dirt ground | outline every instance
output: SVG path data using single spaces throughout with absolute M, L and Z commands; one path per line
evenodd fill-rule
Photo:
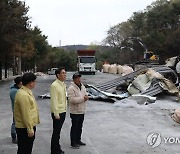
M 82 139 L 87 145 L 78 149 L 72 149 L 70 146 L 70 139 L 69 135 L 71 123 L 69 116 L 69 110 L 67 113 L 65 122 L 63 126 L 61 137 L 61 145 L 66 154 L 107 154 L 111 153 L 116 154 L 150 154 L 154 153 L 159 154 L 179 154 L 180 148 L 180 125 L 172 120 L 169 114 L 170 111 L 179 107 L 180 107 L 176 97 L 165 94 L 157 95 L 157 100 L 155 103 L 147 105 L 137 103 L 137 100 L 127 99 L 115 102 L 114 104 L 110 103 L 90 100 L 87 104 L 87 110 L 84 123 Z M 52 132 L 52 122 L 50 114 L 50 100 L 38 98 L 39 95 L 49 92 L 49 88 L 55 77 L 47 75 L 45 76 L 38 77 L 37 81 L 37 85 L 33 92 L 36 98 L 39 108 L 41 125 L 40 123 L 37 127 L 37 131 L 33 149 L 33 154 L 50 154 L 50 140 Z M 11 106 L 9 96 L 9 87 L 13 82 L 12 80 L 8 80 L 0 83 L 0 154 L 16 154 L 17 150 L 17 145 L 11 143 L 10 132 L 10 127 L 12 120 Z M 119 75 L 106 74 L 99 72 L 95 75 L 82 75 L 82 82 L 94 85 L 115 79 Z M 67 72 L 67 86 L 69 86 L 73 72 Z M 152 137 L 154 133 L 158 134 L 160 138 Z

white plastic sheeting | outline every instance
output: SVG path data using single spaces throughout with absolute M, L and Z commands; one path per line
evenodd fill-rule
M 129 74 L 133 72 L 133 68 L 129 67 L 131 66 L 123 65 L 125 66 L 121 66 L 123 67 L 123 71 L 122 76 Z
M 152 80 L 152 78 L 149 78 L 149 74 L 148 76 L 145 72 L 145 74 L 141 74 L 135 78 L 132 82 L 133 83 L 128 86 L 128 90 L 130 94 L 137 94 L 141 92 L 143 92 L 149 88 L 151 84 Z
M 171 67 L 173 67 L 175 64 L 177 56 L 176 57 L 172 57 L 167 59 L 165 62 L 166 62 L 166 66 Z
M 176 65 L 176 72 L 180 74 L 180 60 Z
M 142 92 L 143 92 L 149 88 L 151 84 L 151 80 L 149 78 L 146 74 L 142 74 L 140 75 L 132 82 L 134 86 Z

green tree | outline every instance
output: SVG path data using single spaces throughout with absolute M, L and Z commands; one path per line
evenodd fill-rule
M 5 65 L 4 63 L 5 71 L 5 77 L 7 77 L 7 69 L 8 63 L 7 65 L 8 59 L 8 57 L 12 56 L 15 57 L 15 56 L 18 57 L 20 63 L 21 58 L 21 54 L 23 50 L 22 50 L 25 44 L 26 44 L 25 40 L 27 31 L 29 26 L 29 22 L 28 21 L 29 19 L 27 15 L 28 9 L 29 8 L 25 6 L 25 3 L 17 0 L 2 0 L 0 3 L 0 27 L 2 27 L 0 33 L 0 46 L 1 50 L 0 51 L 2 54 L 0 62 L 1 64 L 3 60 L 1 59 L 4 59 Z M 12 50 L 14 47 L 18 47 L 16 46 L 21 46 L 21 50 L 17 51 L 18 48 L 15 49 L 17 50 Z M 12 51 L 16 51 L 15 53 Z
M 31 69 L 34 69 L 34 71 L 45 71 L 46 67 L 46 65 L 43 66 L 45 57 L 47 56 L 48 50 L 50 50 L 50 48 L 47 41 L 47 36 L 43 35 L 41 30 L 36 26 L 32 29 L 30 29 L 28 37 L 32 44 L 34 52 L 34 55 L 31 57 L 30 55 L 31 60 L 30 58 L 30 63 Z
M 149 10 L 147 14 L 146 23 L 146 30 L 148 33 L 148 34 L 145 39 L 149 44 L 148 43 L 149 48 L 150 48 L 158 54 L 159 54 L 162 61 L 172 54 L 172 50 L 176 51 L 180 50 L 177 48 L 173 48 L 171 51 L 170 46 L 174 46 L 174 47 L 177 45 L 175 45 L 177 41 L 174 42 L 170 41 L 170 37 L 173 38 L 175 33 L 173 32 L 177 31 L 178 28 L 180 23 L 180 1 L 176 1 L 172 0 L 171 1 L 165 0 L 157 0 L 159 1 L 154 2 L 150 8 L 149 6 Z M 171 42 L 171 45 L 168 43 L 166 42 Z M 168 48 L 167 46 L 168 44 Z
M 180 0 L 158 0 L 149 5 L 145 10 L 138 12 L 134 12 L 130 19 L 127 20 L 127 22 L 120 23 L 112 27 L 108 30 L 106 40 L 105 38 L 105 43 L 113 47 L 120 48 L 123 46 L 130 48 L 133 48 L 137 55 L 142 55 L 142 48 L 137 41 L 133 41 L 131 40 L 127 41 L 127 38 L 138 38 L 146 45 L 147 49 L 152 50 L 156 54 L 160 55 L 161 60 L 164 61 L 168 56 L 180 54 L 179 51 L 179 45 L 180 43 L 178 38 L 180 21 Z M 124 50 L 123 48 L 124 52 L 128 52 L 130 50 Z M 123 23 L 129 24 L 124 26 L 123 27 Z M 129 52 L 129 56 L 131 56 L 132 52 Z M 122 28 L 125 27 L 125 29 Z M 172 53 L 173 50 L 173 55 Z
M 104 41 L 104 43 L 110 45 L 112 47 L 121 48 L 121 44 L 124 39 L 133 35 L 131 35 L 132 33 L 132 28 L 130 22 L 123 22 L 110 28 L 107 32 L 107 36 Z

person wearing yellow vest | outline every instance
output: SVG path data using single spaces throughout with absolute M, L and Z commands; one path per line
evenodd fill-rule
M 14 108 L 14 114 L 16 130 L 18 142 L 18 149 L 17 154 L 30 154 L 32 153 L 33 143 L 35 138 L 36 126 L 36 125 L 40 123 L 39 117 L 39 113 L 36 101 L 31 90 L 35 87 L 36 81 L 36 77 L 33 72 L 32 74 L 31 72 L 29 73 L 25 73 L 22 77 L 22 85 L 23 85 L 18 91 L 16 94 Z
M 61 146 L 59 142 L 61 129 L 65 120 L 66 113 L 67 107 L 66 89 L 66 86 L 64 82 L 66 79 L 66 73 L 65 68 L 60 68 L 55 71 L 55 74 L 57 78 L 51 85 L 50 90 L 50 100 L 51 114 L 53 121 L 53 131 L 51 139 L 51 154 L 62 154 L 66 153 L 61 149 Z

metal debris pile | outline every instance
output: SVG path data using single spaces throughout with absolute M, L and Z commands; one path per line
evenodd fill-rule
M 175 71 L 168 67 L 164 65 L 160 66 L 159 65 L 151 68 L 146 68 L 140 69 L 124 76 L 122 76 L 114 80 L 112 80 L 108 82 L 94 86 L 90 85 L 86 85 L 90 98 L 90 99 L 95 100 L 99 100 L 111 102 L 116 102 L 116 100 L 119 100 L 130 97 L 142 97 L 147 98 L 148 102 L 155 102 L 155 97 L 150 97 L 156 95 L 165 91 L 171 94 L 179 95 L 179 91 L 177 87 L 179 83 L 179 79 Z M 111 93 L 107 91 L 113 88 L 117 89 L 116 90 L 116 92 Z M 122 93 L 119 92 L 122 91 Z

